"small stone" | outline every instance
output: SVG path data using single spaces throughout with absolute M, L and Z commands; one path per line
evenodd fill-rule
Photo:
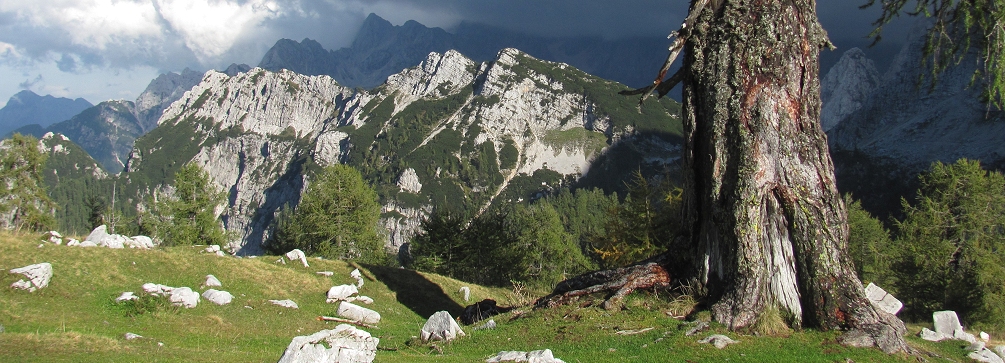
M 950 337 L 940 333 L 930 330 L 927 328 L 923 328 L 919 335 L 924 340 L 936 342 L 944 340 L 950 338 Z
M 475 330 L 488 330 L 495 329 L 497 326 L 496 321 L 495 323 L 494 319 L 489 319 L 488 321 L 482 324 L 477 327 L 473 328 Z
M 697 322 L 696 326 L 688 330 L 685 334 L 687 336 L 692 336 L 709 328 L 709 322 L 700 321 L 698 322 Z
M 989 342 L 990 340 L 990 335 L 987 333 L 983 331 L 979 333 L 979 338 L 985 342 Z
M 221 246 L 219 245 L 210 245 L 204 249 L 204 252 L 214 254 L 221 251 Z
M 129 332 L 128 332 L 124 334 L 125 341 L 126 340 L 133 340 L 143 338 L 141 335 L 136 334 Z
M 731 344 L 739 343 L 739 341 L 733 340 L 727 336 L 723 335 L 716 334 L 705 338 L 699 341 L 699 343 L 708 343 L 714 346 L 718 349 L 722 349 Z
M 320 271 L 318 272 L 315 273 L 322 276 L 330 277 L 334 275 L 334 272 L 330 271 Z
M 275 305 L 276 305 L 287 308 L 298 309 L 298 304 L 293 301 L 288 299 L 286 300 L 269 300 L 269 302 Z
M 203 286 L 208 287 L 222 287 L 222 283 L 213 275 L 207 275 L 206 277 L 206 281 L 203 285 Z
M 465 302 L 469 301 L 470 293 L 470 289 L 468 286 L 464 286 L 459 289 L 459 292 L 463 294 L 463 297 Z
M 353 302 L 361 302 L 368 305 L 373 303 L 374 301 L 373 299 L 367 296 L 354 296 L 356 297 L 351 297 L 346 300 L 346 301 Z
M 225 257 L 228 255 L 225 252 L 221 251 L 216 251 L 215 254 L 220 257 Z
M 354 269 L 349 275 L 357 281 L 357 285 L 356 285 L 358 288 L 363 286 L 364 282 L 361 272 L 357 269 Z
M 137 300 L 139 296 L 135 296 L 133 292 L 123 292 L 119 297 L 115 299 L 115 303 L 119 303 L 124 301 Z
M 163 347 L 164 345 L 164 343 L 160 342 L 157 343 L 159 347 Z

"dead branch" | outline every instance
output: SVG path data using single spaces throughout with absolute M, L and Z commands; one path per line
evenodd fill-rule
M 644 262 L 639 264 L 617 269 L 598 271 L 577 276 L 559 283 L 551 294 L 540 299 L 535 302 L 535 308 L 548 308 L 568 304 L 582 296 L 603 292 L 610 292 L 601 306 L 606 310 L 619 309 L 623 298 L 637 289 L 647 289 L 670 286 L 670 274 L 656 262 Z
M 357 321 L 346 319 L 339 318 L 335 317 L 322 316 L 318 316 L 317 319 L 319 321 L 330 321 L 350 324 L 373 329 L 380 329 L 376 326 Z

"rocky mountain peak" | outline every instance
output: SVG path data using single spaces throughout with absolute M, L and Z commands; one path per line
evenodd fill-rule
M 404 94 L 416 97 L 442 97 L 454 92 L 459 87 L 469 84 L 474 80 L 476 68 L 475 63 L 458 52 L 451 50 L 442 54 L 434 52 L 430 53 L 425 60 L 416 67 L 407 69 L 402 72 L 389 76 L 386 84 L 389 88 L 400 91 Z
M 821 112 L 821 123 L 824 131 L 828 131 L 837 125 L 843 119 L 863 106 L 880 84 L 880 75 L 873 62 L 858 48 L 852 48 L 844 53 L 838 62 L 830 69 L 821 81 L 821 99 L 823 106 Z

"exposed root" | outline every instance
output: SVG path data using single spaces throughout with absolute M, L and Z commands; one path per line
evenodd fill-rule
M 667 287 L 670 283 L 670 274 L 656 262 L 649 262 L 616 269 L 592 272 L 568 279 L 558 284 L 552 293 L 535 301 L 535 308 L 549 308 L 568 304 L 583 296 L 603 292 L 610 292 L 601 306 L 607 310 L 620 309 L 623 298 L 637 289 L 646 289 Z

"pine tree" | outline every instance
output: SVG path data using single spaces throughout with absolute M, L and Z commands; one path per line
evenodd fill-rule
M 153 236 L 167 246 L 202 244 L 223 245 L 229 242 L 229 237 L 215 211 L 226 199 L 226 194 L 213 185 L 208 173 L 192 162 L 183 166 L 176 172 L 173 185 L 173 194 L 161 196 L 149 203 L 151 210 L 142 217 L 141 221 L 145 224 L 141 229 L 152 232 Z

